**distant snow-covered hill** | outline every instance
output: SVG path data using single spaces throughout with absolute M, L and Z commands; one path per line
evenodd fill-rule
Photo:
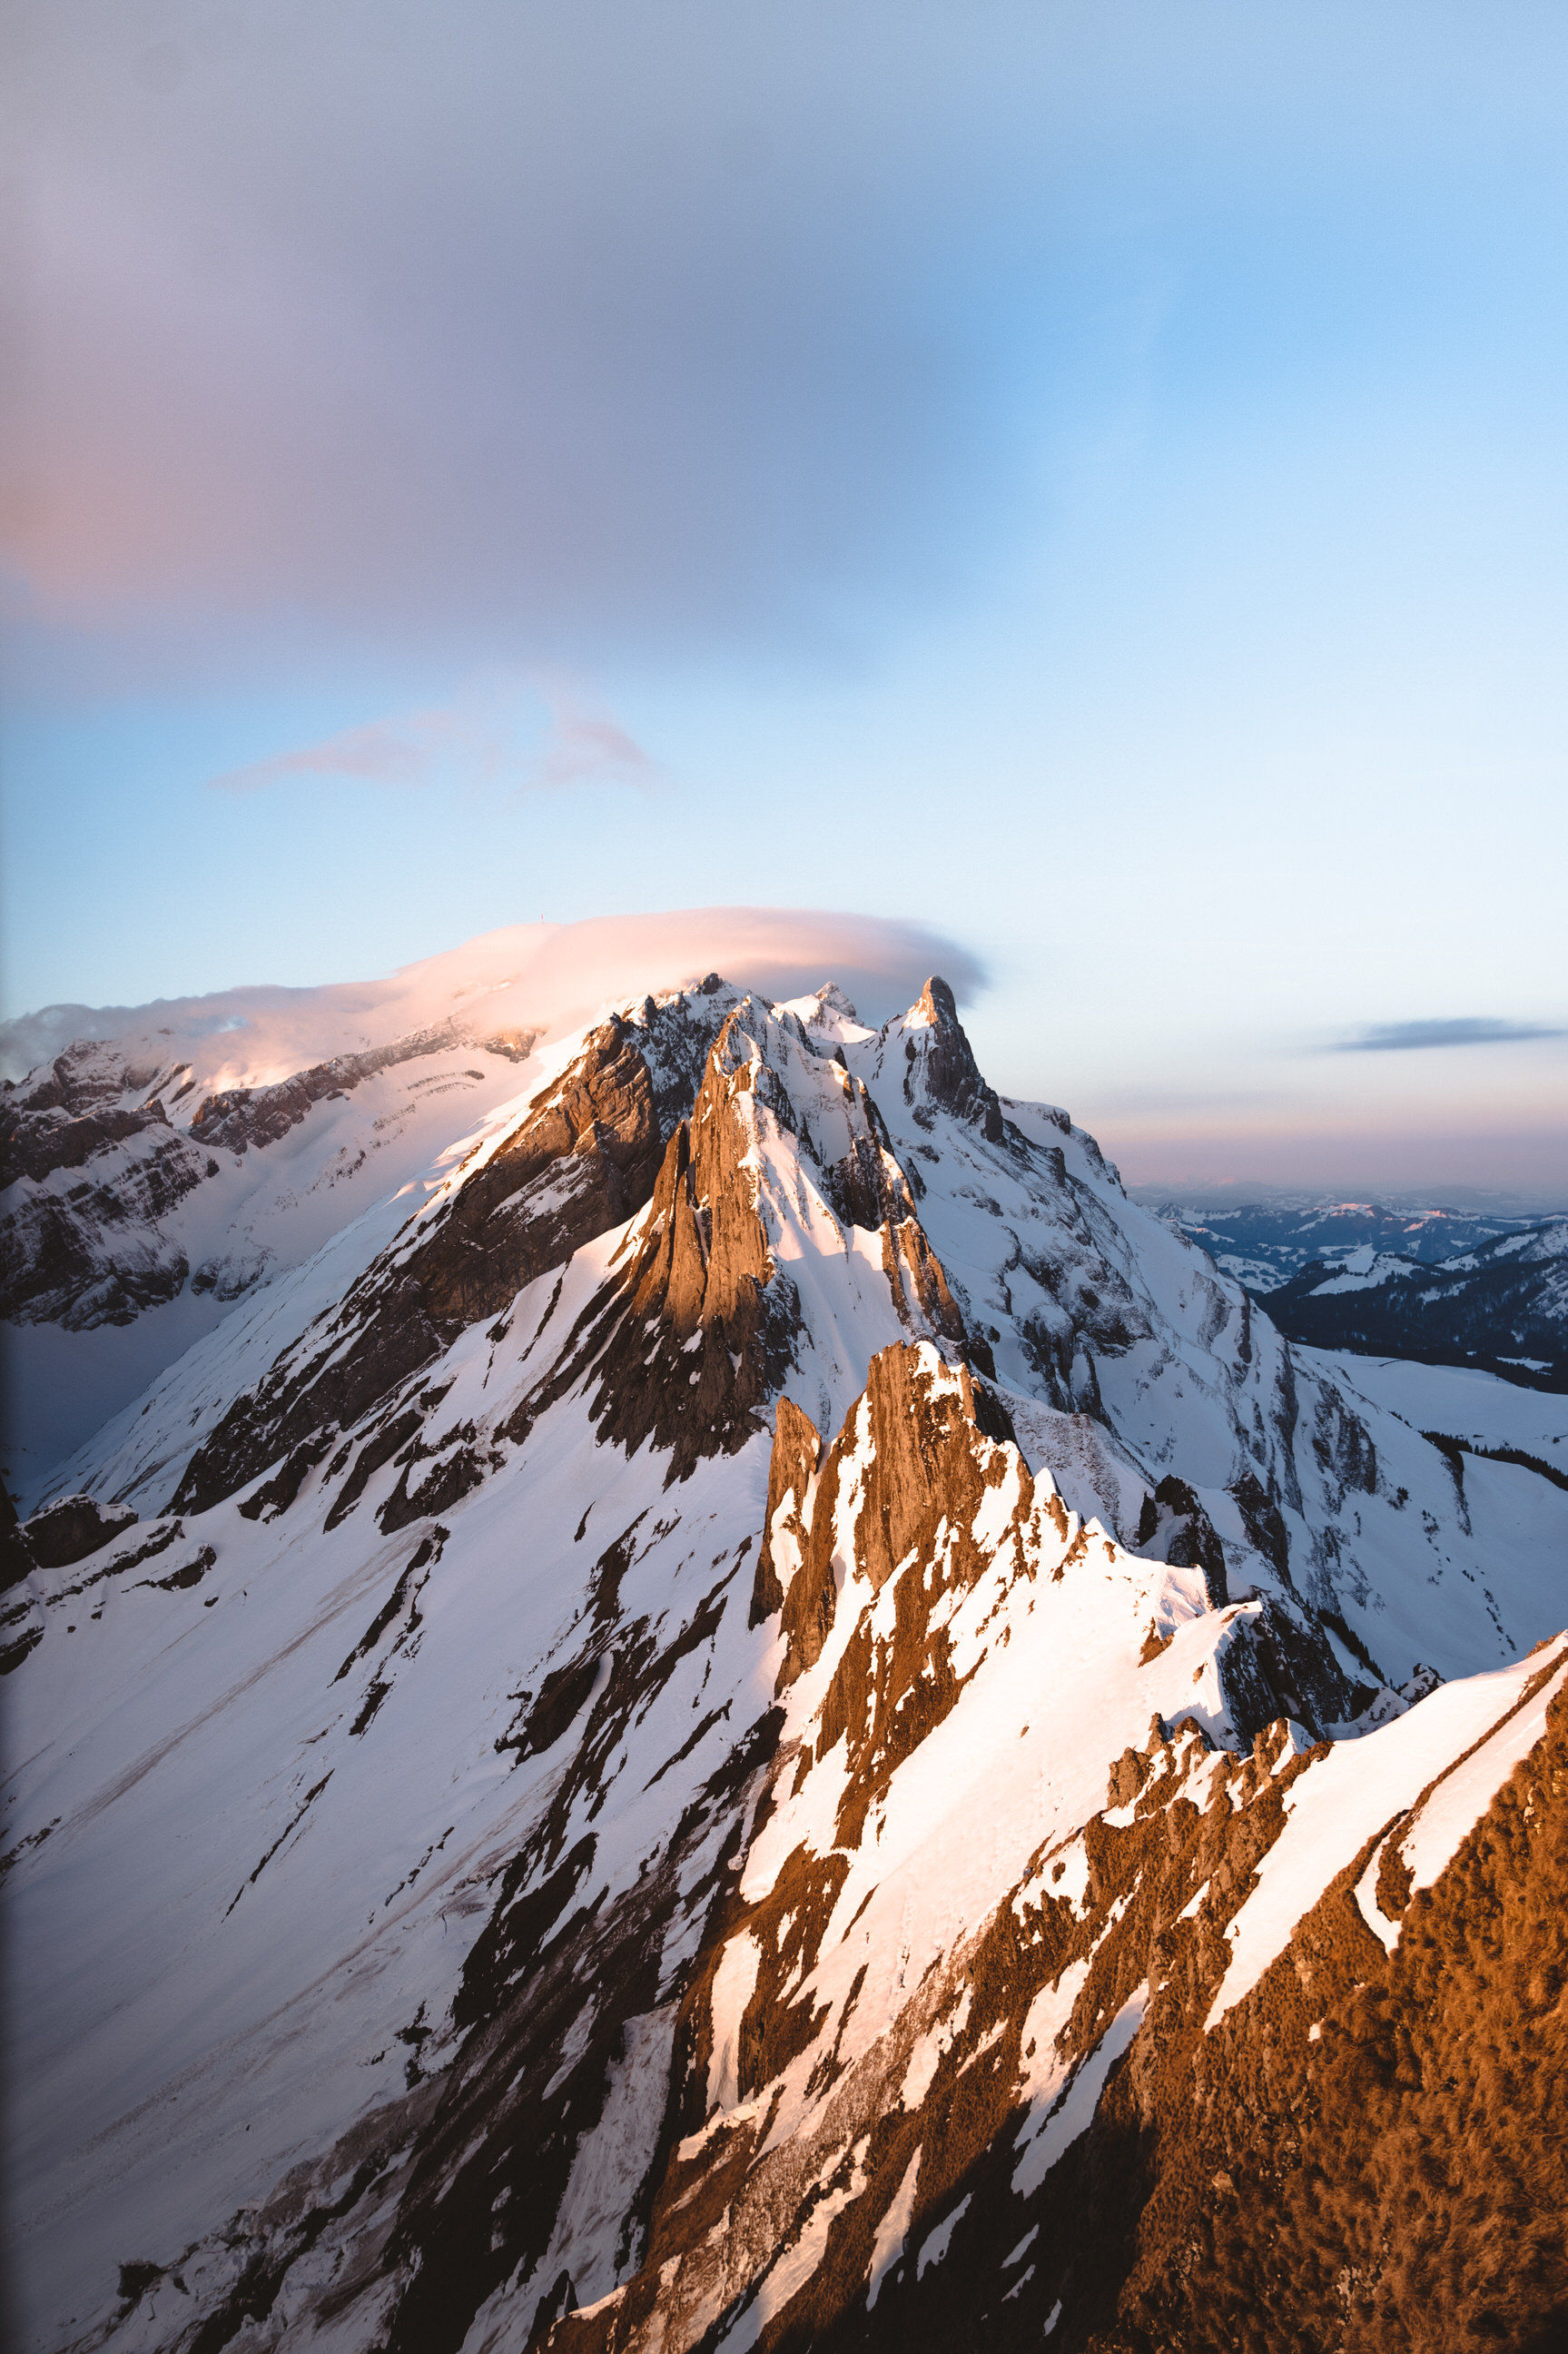
M 1568 2295 L 1561 2238 L 1528 2223 L 1568 2197 L 1555 2126 L 1568 1802 L 1568 1490 L 1530 1464 L 1430 1442 L 1387 1370 L 1295 1347 L 1199 1246 L 1139 1206 L 1065 1111 L 1001 1097 L 980 1073 L 944 981 L 874 1023 L 834 984 L 781 991 L 674 965 L 537 989 L 503 1038 L 490 1017 L 323 1088 L 320 1039 L 287 1072 L 192 1087 L 105 1038 L 13 1093 L 15 1149 L 46 1161 L 77 1121 L 96 1208 L 27 1163 L 11 1263 L 35 1332 L 89 1346 L 116 1280 L 137 1324 L 187 1299 L 196 1273 L 278 1236 L 269 1265 L 60 1461 L 27 1471 L 26 1522 L 3 1533 L 14 2090 L 9 2192 L 23 2344 L 41 2354 L 282 2348 L 402 2353 L 1015 2344 L 1106 2349 L 1532 2344 Z M 270 1153 L 319 1172 L 381 1090 L 474 1070 L 426 1094 L 344 1215 L 294 1227 Z M 78 1289 L 42 1264 L 57 1193 L 96 1269 Z M 132 1277 L 179 1254 L 181 1288 L 138 1307 Z
M 1258 1294 L 1277 1288 L 1311 1263 L 1338 1262 L 1366 1249 L 1426 1265 L 1493 1240 L 1520 1233 L 1547 1222 L 1542 1214 L 1489 1213 L 1429 1205 L 1346 1201 L 1312 1193 L 1224 1206 L 1158 1199 L 1148 1187 L 1138 1196 L 1201 1245 L 1220 1267 Z
M 1430 1264 L 1367 1247 L 1306 1266 L 1282 1286 L 1258 1295 L 1272 1319 L 1293 1339 L 1323 1348 L 1361 1351 L 1433 1363 L 1479 1367 L 1508 1378 L 1568 1391 L 1568 1220 L 1556 1220 L 1484 1240 Z

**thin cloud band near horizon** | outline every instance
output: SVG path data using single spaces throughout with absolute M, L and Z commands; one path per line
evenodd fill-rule
M 1485 1017 L 1461 1017 L 1367 1025 L 1352 1036 L 1334 1041 L 1330 1051 L 1343 1053 L 1395 1052 L 1558 1039 L 1568 1036 L 1568 1028 Z

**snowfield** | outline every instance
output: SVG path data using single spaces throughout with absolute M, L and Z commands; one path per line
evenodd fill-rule
M 84 1433 L 51 1464 L 28 1458 L 4 1599 L 14 2094 L 7 2205 L 26 2349 L 491 2349 L 948 2342 L 962 2313 L 1000 2335 L 1086 2345 L 1113 2308 L 1085 2250 L 1112 2244 L 1093 2190 L 1131 2118 L 1187 2200 L 1224 2167 L 1211 2084 L 1306 2004 L 1314 2028 L 1405 1967 L 1485 1826 L 1559 1734 L 1568 1607 L 1568 1491 L 1535 1468 L 1435 1446 L 1423 1433 L 1563 1460 L 1561 1401 L 1476 1374 L 1297 1350 L 1191 1240 L 1139 1206 L 1065 1112 L 997 1097 L 977 1069 L 945 983 L 875 1027 L 833 986 L 776 998 L 712 977 L 673 988 L 537 968 L 532 1033 L 392 1062 L 226 1153 L 140 1245 L 184 1256 L 184 1285 L 121 1325 L 16 1324 L 39 1386 L 75 1367 Z M 365 1054 L 463 1003 L 522 991 L 488 943 L 466 981 L 426 976 L 362 1018 Z M 280 1012 L 268 1086 L 347 1044 L 336 1002 Z M 193 1315 L 189 1275 L 260 1251 L 266 1273 Z M 103 1101 L 32 1113 L 40 1154 Z M 70 1410 L 40 1404 L 29 1429 L 71 1437 Z M 166 1150 L 154 1120 L 101 1151 Z M 111 1077 L 135 1055 L 99 1040 Z

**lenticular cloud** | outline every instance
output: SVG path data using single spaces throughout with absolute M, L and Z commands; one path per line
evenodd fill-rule
M 266 1084 L 309 1065 L 457 1017 L 466 1025 L 482 1004 L 487 1026 L 549 1034 L 588 1019 L 599 1008 L 718 971 L 769 998 L 784 999 L 835 979 L 866 1015 L 878 1021 L 908 1002 L 933 969 L 949 975 L 961 1001 L 984 984 L 984 968 L 973 954 L 919 924 L 812 910 L 729 907 L 594 918 L 573 925 L 522 924 L 505 927 L 379 980 L 305 989 L 251 987 L 133 1007 L 52 1006 L 0 1026 L 0 1074 L 17 1077 L 78 1038 L 118 1039 L 166 1061 L 177 1044 L 201 1087 Z

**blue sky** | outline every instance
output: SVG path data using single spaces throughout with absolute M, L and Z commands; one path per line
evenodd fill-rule
M 1069 1102 L 1137 1176 L 1504 1185 L 1568 1196 L 1568 963 L 1562 948 L 1567 797 L 1568 20 L 1555 5 L 909 5 L 464 6 L 151 0 L 134 10 L 66 3 L 15 12 L 5 83 L 21 185 L 6 472 L 5 1007 L 365 976 L 515 919 L 740 902 L 866 908 L 943 929 L 991 971 L 967 1018 L 998 1084 Z

